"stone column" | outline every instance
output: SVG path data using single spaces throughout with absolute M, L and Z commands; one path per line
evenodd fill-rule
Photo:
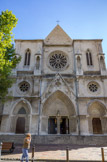
M 57 117 L 57 134 L 60 134 L 60 121 L 61 117 Z
M 41 133 L 46 134 L 48 134 L 48 117 L 46 116 L 42 116 L 41 119 L 42 119 L 41 126 Z
M 107 115 L 105 115 L 105 116 L 101 118 L 102 130 L 103 134 L 107 134 L 107 123 L 106 125 L 107 121 Z
M 10 132 L 15 133 L 16 126 L 17 116 L 15 115 L 11 115 L 10 130 Z
M 31 132 L 31 123 L 32 125 L 31 121 L 33 121 L 31 119 L 32 115 L 28 115 L 26 121 L 26 128 L 27 132 Z
M 8 128 L 9 115 L 7 114 L 3 114 L 2 118 L 1 127 L 1 132 L 7 132 Z M 9 122 L 9 124 L 10 124 L 10 123 Z
M 88 115 L 86 116 L 88 121 L 88 126 L 89 134 L 93 134 L 93 130 L 92 121 L 92 117 Z
M 69 121 L 68 120 L 70 119 L 66 118 L 66 134 L 69 134 L 69 123 L 68 125 Z

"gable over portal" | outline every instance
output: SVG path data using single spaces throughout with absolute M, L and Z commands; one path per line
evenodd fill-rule
M 72 45 L 72 40 L 65 32 L 59 25 L 57 25 L 46 38 L 44 41 L 45 44 L 48 45 Z

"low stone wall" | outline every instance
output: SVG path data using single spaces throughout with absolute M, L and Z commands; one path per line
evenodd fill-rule
M 65 135 L 42 135 L 38 136 L 36 135 L 32 135 L 32 144 L 63 144 L 84 145 L 106 145 L 107 147 L 107 136 L 81 136 Z M 14 142 L 16 144 L 22 144 L 23 142 L 23 140 L 25 136 L 23 135 L 0 135 L 0 142 L 9 141 Z

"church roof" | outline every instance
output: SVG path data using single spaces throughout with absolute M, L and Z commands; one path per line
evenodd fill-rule
M 44 42 L 46 45 L 71 45 L 72 44 L 72 40 L 66 33 L 58 24 L 50 33 L 45 39 Z

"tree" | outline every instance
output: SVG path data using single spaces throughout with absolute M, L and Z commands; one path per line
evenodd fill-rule
M 18 20 L 12 12 L 12 11 L 5 10 L 7 11 L 3 11 L 0 16 L 0 98 L 2 101 L 2 102 L 4 101 L 6 96 L 8 92 L 8 87 L 9 89 L 12 85 L 14 81 L 15 80 L 11 77 L 12 75 L 12 69 L 14 69 L 19 62 L 21 58 L 16 56 L 18 55 L 15 53 L 14 44 L 13 46 L 14 41 L 14 37 L 12 31 L 14 27 L 16 27 L 17 22 Z

